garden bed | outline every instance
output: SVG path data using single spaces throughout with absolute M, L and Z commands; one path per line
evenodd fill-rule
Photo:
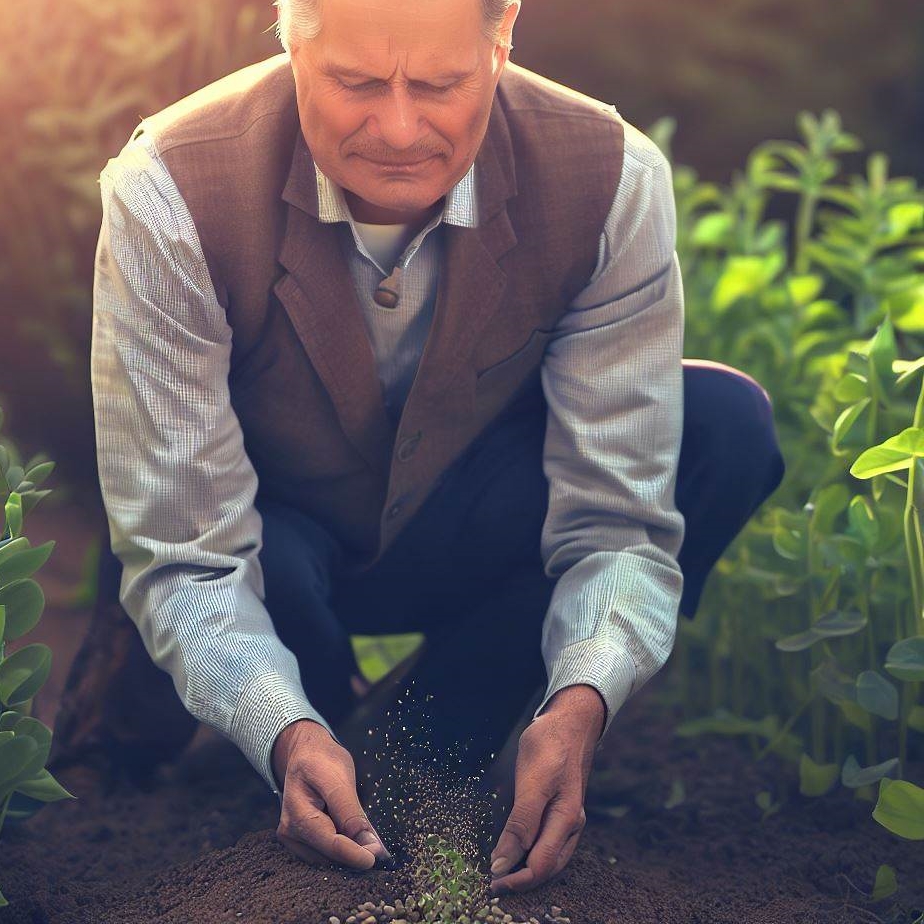
M 870 816 L 871 806 L 842 789 L 820 800 L 800 797 L 793 767 L 773 755 L 755 765 L 742 741 L 718 738 L 683 739 L 671 734 L 678 717 L 660 702 L 659 691 L 673 681 L 666 670 L 624 707 L 596 761 L 587 800 L 588 823 L 575 855 L 558 879 L 528 893 L 500 896 L 497 905 L 515 921 L 548 922 L 554 913 L 576 924 L 703 922 L 739 924 L 884 921 L 911 922 L 924 906 L 924 842 L 903 841 L 885 831 Z M 275 841 L 278 802 L 231 744 L 204 729 L 180 763 L 162 770 L 142 789 L 121 781 L 108 792 L 91 771 L 76 767 L 61 771 L 60 779 L 79 799 L 50 804 L 25 823 L 4 827 L 3 890 L 11 902 L 1 919 L 12 924 L 124 924 L 138 922 L 252 922 L 258 924 L 327 924 L 331 915 L 343 922 L 365 902 L 394 904 L 408 895 L 396 890 L 396 872 L 380 869 L 359 873 L 304 864 Z M 884 862 L 897 870 L 899 892 L 875 904 L 868 900 L 878 866 Z M 765 789 L 784 799 L 782 807 L 763 821 L 754 796 Z M 371 818 L 378 827 L 380 816 L 366 803 Z M 391 920 L 379 907 L 376 922 Z M 477 860 L 486 872 L 487 854 Z M 919 762 L 910 776 L 921 778 Z

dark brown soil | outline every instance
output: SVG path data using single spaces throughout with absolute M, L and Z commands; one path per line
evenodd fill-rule
M 674 678 L 670 663 L 620 714 L 597 761 L 587 796 L 588 823 L 574 857 L 558 879 L 530 892 L 500 897 L 500 904 L 518 922 L 533 916 L 542 923 L 554 904 L 575 924 L 724 924 L 800 924 L 878 921 L 911 924 L 924 908 L 924 842 L 905 841 L 889 834 L 870 817 L 872 805 L 842 790 L 820 800 L 800 797 L 794 768 L 772 755 L 757 765 L 741 741 L 711 737 L 685 740 L 671 734 L 679 716 L 661 702 Z M 393 890 L 395 873 L 380 869 L 362 873 L 304 864 L 274 840 L 280 812 L 275 798 L 233 745 L 203 727 L 181 762 L 158 772 L 144 790 L 123 781 L 107 788 L 90 770 L 72 766 L 58 776 L 79 799 L 49 804 L 26 822 L 5 826 L 0 834 L 0 886 L 12 905 L 0 911 L 0 924 L 211 924 L 216 921 L 261 924 L 327 924 L 329 915 L 345 917 L 364 901 L 392 900 L 407 894 Z M 34 517 L 33 545 L 52 537 L 60 543 L 40 578 L 50 599 L 46 615 L 27 641 L 48 641 L 56 652 L 71 650 L 85 626 L 86 612 L 63 603 L 77 575 L 87 532 L 87 516 L 64 518 L 51 507 L 44 518 Z M 890 898 L 873 904 L 867 898 L 881 862 L 896 868 L 900 890 Z M 763 822 L 754 798 L 761 790 L 771 790 L 784 806 Z M 56 705 L 44 689 L 36 700 L 37 714 L 51 722 Z M 924 779 L 919 738 L 909 779 Z M 682 781 L 685 797 L 671 808 L 666 806 L 676 780 Z M 385 833 L 374 807 L 364 803 L 375 825 Z M 55 677 L 62 676 L 68 664 L 58 661 Z M 486 854 L 478 861 L 488 883 Z
M 842 791 L 816 801 L 797 794 L 792 770 L 772 757 L 756 765 L 737 741 L 717 739 L 685 740 L 671 736 L 672 719 L 657 700 L 669 676 L 662 674 L 625 707 L 597 762 L 588 797 L 589 821 L 574 857 L 558 879 L 532 891 L 499 899 L 514 921 L 543 918 L 554 903 L 576 924 L 704 922 L 709 923 L 912 921 L 924 906 L 924 844 L 894 838 L 870 818 L 870 805 Z M 180 763 L 161 772 L 146 792 L 123 783 L 104 795 L 90 773 L 74 767 L 60 775 L 79 799 L 48 805 L 27 822 L 3 830 L 3 889 L 12 904 L 0 917 L 11 924 L 125 924 L 129 922 L 259 922 L 267 924 L 326 924 L 331 914 L 344 918 L 362 902 L 405 897 L 389 891 L 392 874 L 382 869 L 357 874 L 335 867 L 310 866 L 290 855 L 274 838 L 278 815 L 277 803 L 240 754 L 227 741 L 203 735 Z M 880 862 L 897 869 L 900 889 L 893 898 L 874 904 L 865 900 Z M 791 792 L 782 810 L 762 823 L 753 796 L 762 789 Z M 665 808 L 674 778 L 682 780 L 687 798 L 671 809 Z M 630 806 L 623 818 L 613 818 L 590 808 L 608 803 Z

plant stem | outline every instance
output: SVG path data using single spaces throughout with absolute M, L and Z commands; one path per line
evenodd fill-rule
M 815 699 L 814 694 L 810 694 L 803 702 L 799 708 L 787 721 L 782 727 L 774 738 L 770 740 L 756 757 L 755 762 L 759 761 L 785 736 L 808 707 Z
M 917 473 L 917 457 L 912 457 L 909 464 L 906 500 L 903 519 L 903 526 L 910 573 L 914 611 L 911 634 L 924 633 L 924 550 L 921 546 L 922 525 L 921 520 L 922 511 L 918 511 L 914 505 L 914 501 Z M 922 377 L 921 389 L 916 404 L 912 426 L 920 428 L 924 419 L 924 377 Z
M 9 792 L 0 804 L 0 832 L 2 829 L 7 811 L 8 805 L 12 797 L 13 793 Z
M 812 756 L 816 763 L 823 763 L 824 747 L 823 731 L 824 713 L 824 704 L 821 697 L 812 697 L 811 727 L 812 739 Z M 807 526 L 808 536 L 807 554 L 808 574 L 808 581 L 810 600 L 810 626 L 819 618 L 819 608 L 814 585 L 815 565 L 815 558 L 813 552 L 815 538 L 814 533 L 814 514 L 810 518 Z M 818 666 L 819 656 L 815 646 L 811 646 L 809 650 L 810 670 L 814 670 Z
M 911 696 L 910 684 L 903 682 L 901 686 L 900 695 L 900 715 L 899 738 L 899 762 L 900 778 L 904 779 L 906 770 L 907 744 L 907 736 L 908 716 L 913 704 Z
M 815 208 L 817 201 L 817 193 L 808 190 L 800 199 L 797 215 L 796 228 L 796 239 L 795 272 L 802 275 L 808 271 L 808 259 L 805 252 L 805 246 L 811 233 Z
M 858 595 L 858 599 L 861 611 L 867 621 L 867 640 L 869 669 L 874 671 L 877 666 L 877 655 L 873 625 L 871 618 L 868 593 L 863 576 L 861 575 Z M 876 740 L 872 720 L 865 733 L 866 755 L 867 765 L 872 765 L 876 763 Z
M 744 611 L 739 605 L 735 607 L 736 617 L 732 619 L 732 692 L 733 702 L 737 707 L 740 713 L 746 714 L 745 705 L 742 701 L 741 688 L 743 660 L 745 656 L 744 647 L 742 643 L 742 630 L 740 624 L 740 614 Z M 741 597 L 739 593 L 736 597 Z

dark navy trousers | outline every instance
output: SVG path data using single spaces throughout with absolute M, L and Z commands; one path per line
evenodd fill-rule
M 462 742 L 471 769 L 501 748 L 529 702 L 544 692 L 547 679 L 540 648 L 542 626 L 556 581 L 546 576 L 540 554 L 540 535 L 548 505 L 548 482 L 541 467 L 547 408 L 539 391 L 491 423 L 454 463 L 384 556 L 366 573 L 346 577 L 341 546 L 311 518 L 277 501 L 256 497 L 263 522 L 263 546 L 260 557 L 264 572 L 267 607 L 281 641 L 297 655 L 306 696 L 334 728 L 356 703 L 348 676 L 359 673 L 349 636 L 422 632 L 425 636 L 424 649 L 402 685 L 413 689 L 419 703 L 427 702 L 429 745 L 448 749 Z M 732 367 L 703 360 L 683 360 L 684 422 L 675 501 L 687 524 L 678 560 L 685 579 L 680 612 L 692 619 L 706 579 L 715 563 L 762 503 L 780 484 L 785 470 L 768 395 L 756 381 Z

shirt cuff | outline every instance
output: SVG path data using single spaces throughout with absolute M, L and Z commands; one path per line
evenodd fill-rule
M 343 745 L 329 724 L 310 703 L 299 685 L 293 685 L 289 678 L 277 673 L 270 673 L 257 678 L 246 687 L 240 699 L 230 726 L 229 737 L 240 749 L 280 801 L 282 800 L 282 787 L 277 783 L 272 766 L 272 748 L 280 732 L 289 724 L 300 719 L 310 719 L 322 725 L 338 743 Z
M 556 692 L 566 687 L 577 684 L 587 684 L 598 690 L 607 706 L 603 729 L 596 745 L 599 749 L 616 714 L 630 696 L 637 676 L 637 669 L 634 661 L 628 653 L 615 642 L 605 637 L 594 636 L 566 646 L 551 667 L 549 683 L 546 694 L 533 715 L 534 720 Z

